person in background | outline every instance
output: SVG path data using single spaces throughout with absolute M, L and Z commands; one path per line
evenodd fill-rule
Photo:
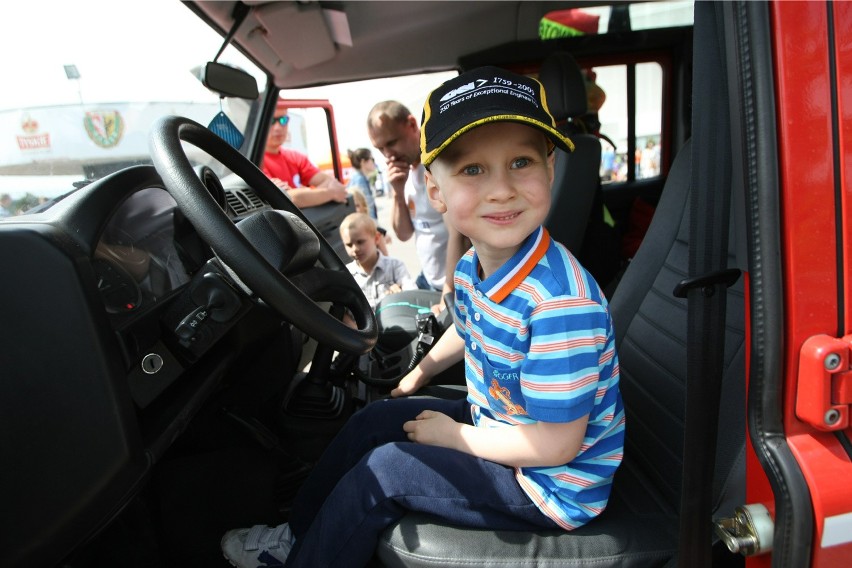
M 372 188 L 370 182 L 371 174 L 376 171 L 376 165 L 374 159 L 370 150 L 366 148 L 360 148 L 353 151 L 349 149 L 348 154 L 351 164 L 355 171 L 349 181 L 347 188 L 348 190 L 356 189 L 360 190 L 367 202 L 367 212 L 374 220 L 378 218 L 377 208 L 375 202 Z
M 343 203 L 347 202 L 348 194 L 343 185 L 333 177 L 322 172 L 302 153 L 282 147 L 287 139 L 290 119 L 286 108 L 279 104 L 274 114 L 269 131 L 261 169 L 275 184 L 286 193 L 297 207 L 304 208 L 321 205 L 332 201 Z
M 378 232 L 375 221 L 365 213 L 354 213 L 347 216 L 340 225 L 340 233 L 348 255 L 354 260 L 346 265 L 365 295 L 373 310 L 384 296 L 406 290 L 417 289 L 415 284 L 402 260 L 385 255 L 380 251 L 379 246 L 383 239 L 382 235 Z
M 367 201 L 363 193 L 359 189 L 349 188 L 348 190 L 353 197 L 356 212 L 361 213 L 368 214 L 368 206 Z M 387 230 L 381 227 L 377 226 L 377 230 L 380 234 L 382 238 L 378 241 L 377 245 L 380 251 L 386 256 L 388 256 L 387 244 L 391 244 L 392 238 L 387 234 Z
M 420 129 L 416 120 L 407 107 L 396 101 L 378 102 L 369 113 L 367 124 L 371 142 L 387 160 L 387 184 L 390 188 L 392 205 L 391 216 L 393 230 L 401 241 L 406 241 L 414 235 L 421 271 L 416 280 L 420 289 L 451 293 L 453 287 L 446 277 L 447 266 L 453 267 L 466 249 L 463 237 L 445 222 L 443 216 L 432 207 L 425 190 L 425 169 L 420 162 L 419 146 L 420 142 Z M 440 310 L 441 304 L 433 305 L 433 311 Z
M 652 138 L 647 140 L 645 147 L 641 152 L 640 163 L 640 178 L 648 178 L 658 176 L 660 172 L 660 146 Z
M 0 198 L 0 217 L 7 217 L 12 215 L 12 200 L 10 195 L 4 193 Z

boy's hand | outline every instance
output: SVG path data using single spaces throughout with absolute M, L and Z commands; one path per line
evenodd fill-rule
M 462 425 L 443 413 L 429 410 L 425 410 L 417 416 L 415 420 L 406 422 L 403 426 L 404 431 L 407 432 L 408 439 L 414 442 L 429 445 L 451 448 L 455 447 L 453 442 L 458 439 Z
M 419 368 L 415 368 L 415 369 L 402 378 L 399 383 L 398 386 L 391 391 L 390 396 L 394 398 L 402 396 L 406 396 L 414 393 L 429 382 L 429 377 L 427 377 L 421 372 Z

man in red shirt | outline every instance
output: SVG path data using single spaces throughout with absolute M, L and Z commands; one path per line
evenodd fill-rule
M 322 172 L 304 155 L 294 150 L 280 147 L 287 139 L 289 120 L 286 107 L 277 106 L 268 136 L 264 156 L 261 167 L 264 173 L 280 188 L 286 192 L 296 206 L 304 208 L 320 205 L 332 201 L 345 203 L 348 195 L 343 185 L 333 177 Z

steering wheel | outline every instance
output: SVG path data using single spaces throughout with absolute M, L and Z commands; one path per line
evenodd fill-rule
M 320 343 L 348 353 L 363 354 L 376 344 L 377 326 L 374 314 L 363 293 L 333 248 L 284 193 L 275 186 L 256 166 L 221 138 L 203 126 L 187 118 L 167 115 L 153 125 L 149 141 L 149 147 L 154 165 L 168 191 L 201 237 L 242 283 L 289 322 Z M 276 210 L 256 214 L 235 225 L 209 193 L 194 170 L 182 145 L 183 140 L 206 152 L 242 179 Z M 318 302 L 330 302 L 347 307 L 356 322 L 357 330 L 348 326 L 320 306 Z

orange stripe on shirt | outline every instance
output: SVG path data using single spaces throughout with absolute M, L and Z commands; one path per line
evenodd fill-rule
M 519 268 L 508 282 L 499 290 L 491 296 L 492 301 L 499 303 L 507 297 L 512 291 L 516 289 L 538 263 L 545 254 L 550 244 L 550 237 L 548 231 L 542 227 L 542 237 L 534 252 L 530 255 L 525 263 Z

